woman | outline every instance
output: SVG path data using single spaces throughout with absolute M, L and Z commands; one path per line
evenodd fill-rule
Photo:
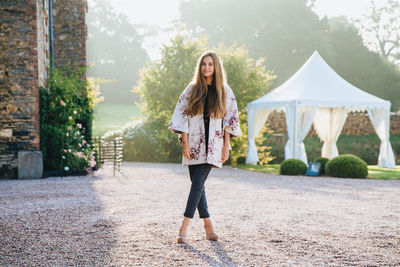
M 182 163 L 189 166 L 190 179 L 192 183 L 184 214 L 184 218 L 178 236 L 178 243 L 185 243 L 188 225 L 194 214 L 197 206 L 200 218 L 203 218 L 207 240 L 217 241 L 219 237 L 215 234 L 208 210 L 204 186 L 205 181 L 212 167 L 217 167 L 221 168 L 223 163 L 229 159 L 230 137 L 241 136 L 237 106 L 233 92 L 226 82 L 226 77 L 221 60 L 215 52 L 207 51 L 199 58 L 192 81 L 180 96 L 168 129 L 180 135 L 179 141 L 182 146 Z

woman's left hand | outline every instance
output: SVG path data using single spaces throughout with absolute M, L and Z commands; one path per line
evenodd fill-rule
M 224 145 L 222 149 L 222 153 L 221 162 L 224 163 L 228 160 L 229 156 L 229 145 Z

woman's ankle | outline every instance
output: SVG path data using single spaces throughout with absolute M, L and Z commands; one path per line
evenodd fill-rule
M 206 217 L 208 218 L 203 218 L 204 224 L 204 225 L 208 225 L 213 223 L 212 222 L 210 218 L 211 217 Z
M 185 236 L 187 235 L 187 231 L 191 218 L 185 217 L 182 222 L 179 232 L 180 237 L 181 236 Z

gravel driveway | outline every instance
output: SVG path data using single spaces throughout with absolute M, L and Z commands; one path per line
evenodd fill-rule
M 202 222 L 196 214 L 189 229 L 189 245 L 180 245 L 175 242 L 190 185 L 187 168 L 177 164 L 123 163 L 122 173 L 113 178 L 110 166 L 106 166 L 92 177 L 49 178 L 40 180 L 0 180 L 0 266 L 30 265 L 114 265 L 179 266 L 196 265 L 200 266 L 309 265 L 385 265 L 400 266 L 400 181 L 296 177 L 263 174 L 226 167 L 222 169 L 213 169 L 206 183 L 206 189 L 210 212 L 220 239 L 217 243 L 206 241 Z

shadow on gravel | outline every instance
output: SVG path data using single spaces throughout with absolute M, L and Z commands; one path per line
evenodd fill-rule
M 223 247 L 221 243 L 217 241 L 218 242 L 210 242 L 215 252 L 218 257 L 219 261 L 218 261 L 214 259 L 210 256 L 205 253 L 200 251 L 191 245 L 189 244 L 184 244 L 180 245 L 188 252 L 191 253 L 208 264 L 212 266 L 228 265 L 229 266 L 237 266 L 237 265 L 230 257 Z
M 103 206 L 93 185 L 97 178 L 89 177 L 66 177 L 64 178 L 50 178 L 38 180 L 16 180 L 0 181 L 0 266 L 28 266 L 55 265 L 59 266 L 80 265 L 95 265 L 100 266 L 110 264 L 110 252 L 117 242 L 114 236 L 114 223 L 102 214 Z

